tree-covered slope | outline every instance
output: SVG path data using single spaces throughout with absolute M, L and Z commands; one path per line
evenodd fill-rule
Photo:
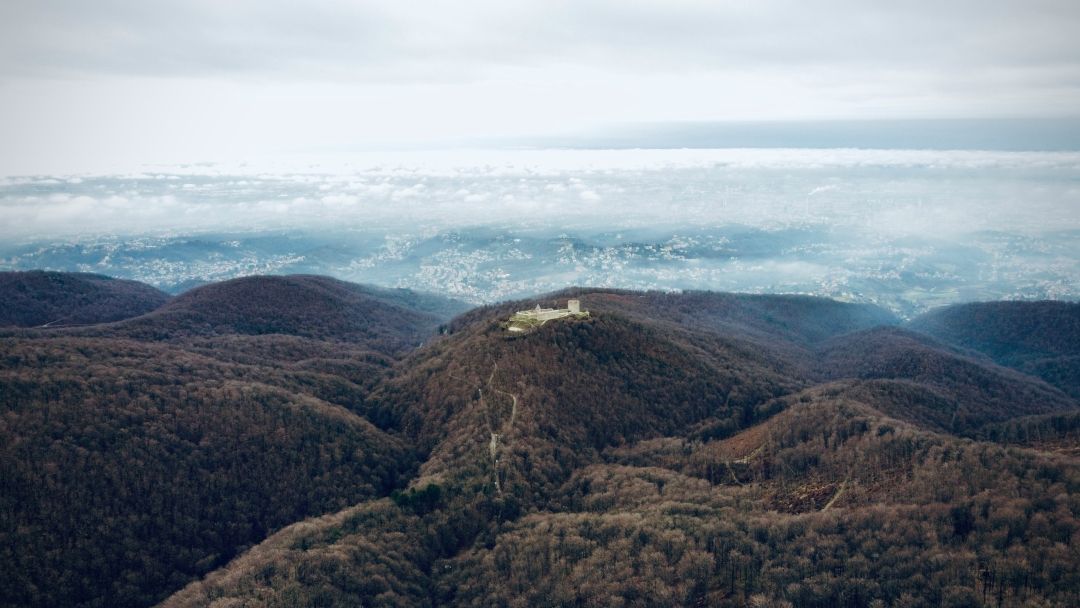
M 49 338 L 0 340 L 0 564 L 0 606 L 149 606 L 172 590 L 218 566 L 271 531 L 298 520 L 387 494 L 414 465 L 408 447 L 341 405 L 319 398 L 348 395 L 327 378 L 224 363 L 170 346 L 100 338 Z
M 879 309 L 802 297 L 577 289 L 475 309 L 448 320 L 455 304 L 432 297 L 305 276 L 249 278 L 192 290 L 150 314 L 110 324 L 54 330 L 8 329 L 0 346 L 0 467 L 2 604 L 221 606 L 1034 606 L 1071 606 L 1080 601 L 1080 464 L 1075 455 L 1077 401 L 1038 378 L 995 362 L 991 353 L 898 327 L 896 319 Z M 504 323 L 515 310 L 562 304 L 576 296 L 590 315 L 555 320 L 519 334 Z
M 415 294 L 413 300 L 396 290 L 381 290 L 319 276 L 291 275 L 246 277 L 195 288 L 178 296 L 154 313 L 101 330 L 105 335 L 121 335 L 146 340 L 174 340 L 178 338 L 229 335 L 287 335 L 330 341 L 363 344 L 373 350 L 391 354 L 400 353 L 417 346 L 434 333 L 439 324 L 447 320 L 446 312 L 454 307 L 453 301 L 445 300 L 440 307 L 432 302 L 437 298 Z
M 950 345 L 983 353 L 998 363 L 1040 378 L 1080 399 L 1080 303 L 1054 301 L 973 303 L 945 307 L 925 314 L 909 323 L 911 328 L 932 336 Z
M 364 418 L 367 396 L 394 363 L 395 356 L 431 337 L 452 301 L 395 290 L 368 288 L 321 277 L 254 277 L 203 287 L 178 297 L 152 313 L 119 322 L 72 328 L 10 329 L 0 345 L 0 459 L 2 560 L 0 605 L 148 606 L 286 524 L 387 494 L 405 482 L 417 464 L 412 446 Z
M 927 428 L 969 435 L 983 425 L 1023 416 L 1065 411 L 1078 408 L 1077 402 L 1066 394 L 1038 379 L 997 365 L 988 360 L 973 358 L 918 333 L 890 327 L 852 333 L 824 343 L 818 351 L 818 366 L 826 379 L 854 378 L 880 381 L 870 385 L 861 385 L 861 391 L 875 390 L 889 414 L 902 419 L 926 424 Z
M 487 606 L 491 605 L 796 606 L 1071 606 L 1080 595 L 1073 544 L 1080 533 L 1080 461 L 933 433 L 880 414 L 872 405 L 824 387 L 786 397 L 782 412 L 729 438 L 703 441 L 677 436 L 649 439 L 607 448 L 604 461 L 582 467 L 549 495 L 549 505 L 509 519 L 474 509 L 468 517 L 488 517 L 473 541 L 450 550 L 439 541 L 454 530 L 463 495 L 442 496 L 428 509 L 418 511 L 411 502 L 376 501 L 288 528 L 220 571 L 170 598 L 165 606 L 264 605 Z
M 152 311 L 169 301 L 168 295 L 148 285 L 94 274 L 41 271 L 0 272 L 0 327 L 25 327 L 80 325 L 115 321 L 133 317 Z
M 529 501 L 544 487 L 562 482 L 575 467 L 595 460 L 598 449 L 642 438 L 679 432 L 704 421 L 735 428 L 752 418 L 754 405 L 799 387 L 801 382 L 776 371 L 768 360 L 745 349 L 731 350 L 721 341 L 704 348 L 685 340 L 682 334 L 662 331 L 619 315 L 596 312 L 588 319 L 553 321 L 522 337 L 509 333 L 499 323 L 502 317 L 494 314 L 453 333 L 404 360 L 395 376 L 383 383 L 370 400 L 377 419 L 398 427 L 431 454 L 422 473 L 457 478 L 467 474 L 490 485 L 498 478 L 505 494 Z

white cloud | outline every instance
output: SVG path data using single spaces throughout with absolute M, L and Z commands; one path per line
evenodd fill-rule
M 9 74 L 111 73 L 115 74 L 243 77 L 418 82 L 474 81 L 494 75 L 506 68 L 533 68 L 557 65 L 615 71 L 662 73 L 736 67 L 865 65 L 877 69 L 927 69 L 929 63 L 940 66 L 1020 68 L 1056 65 L 1077 61 L 1076 30 L 1080 11 L 1068 0 L 934 2 L 927 0 L 888 4 L 833 0 L 811 4 L 779 0 L 744 3 L 721 3 L 702 0 L 624 2 L 603 0 L 501 2 L 481 0 L 464 4 L 425 0 L 411 2 L 320 0 L 298 4 L 281 0 L 242 0 L 226 3 L 209 0 L 169 0 L 135 4 L 113 1 L 87 3 L 74 0 L 10 0 L 0 10 L 0 69 Z
M 824 193 L 835 191 L 839 189 L 839 186 L 832 184 L 820 186 L 815 187 L 808 192 L 806 196 L 815 196 Z
M 435 231 L 471 226 L 564 227 L 568 229 L 742 225 L 768 229 L 810 225 L 844 226 L 881 234 L 949 235 L 985 229 L 1032 233 L 1080 228 L 1080 191 L 1074 186 L 1080 173 L 1080 153 L 840 150 L 550 150 L 456 154 L 401 153 L 380 169 L 373 164 L 323 167 L 324 174 L 268 174 L 265 167 L 248 167 L 249 173 L 227 171 L 225 166 L 203 174 L 189 171 L 180 182 L 198 186 L 184 191 L 160 172 L 141 176 L 84 176 L 81 184 L 49 177 L 0 181 L 0 239 L 13 240 L 41 236 L 154 233 L 288 228 Z
M 649 0 L 630 3 L 607 0 L 448 3 L 434 0 L 411 2 L 323 0 L 313 2 L 180 0 L 144 1 L 10 0 L 0 4 L 0 131 L 6 135 L 0 154 L 0 173 L 130 170 L 145 164 L 290 158 L 298 167 L 317 155 L 344 154 L 375 143 L 410 144 L 480 136 L 567 133 L 609 122 L 879 117 L 1052 116 L 1076 113 L 1080 98 L 1080 7 L 1070 0 L 870 3 L 852 0 L 735 2 Z

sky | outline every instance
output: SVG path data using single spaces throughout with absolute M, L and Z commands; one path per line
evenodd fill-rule
M 1076 117 L 1080 107 L 1080 5 L 1074 0 L 864 2 L 620 0 L 312 2 L 189 0 L 140 1 L 6 0 L 0 4 L 0 175 L 132 170 L 149 165 L 331 156 L 380 147 L 435 146 L 488 138 L 572 135 L 607 125 L 672 122 Z

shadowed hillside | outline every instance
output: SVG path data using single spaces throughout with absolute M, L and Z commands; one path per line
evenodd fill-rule
M 477 308 L 455 319 L 447 326 L 450 332 L 483 326 L 494 318 L 506 317 L 523 308 L 531 308 L 539 303 L 545 306 L 561 305 L 568 298 L 579 298 L 583 309 L 601 313 L 614 313 L 696 349 L 705 357 L 741 357 L 762 363 L 793 380 L 804 381 L 821 375 L 815 370 L 815 348 L 830 338 L 882 325 L 895 325 L 898 321 L 892 314 L 875 306 L 842 303 L 827 299 L 803 296 L 737 294 L 706 292 L 667 293 L 593 289 L 567 289 L 527 300 Z
M 36 271 L 21 272 L 0 272 L 0 327 L 11 326 L 25 327 L 79 325 L 114 321 L 134 317 L 154 310 L 170 300 L 168 295 L 148 285 L 94 274 Z
M 73 328 L 10 331 L 0 347 L 0 404 L 5 422 L 0 428 L 1 543 L 0 605 L 144 606 L 216 567 L 283 525 L 390 493 L 417 464 L 411 449 L 399 438 L 374 426 L 364 416 L 367 395 L 394 363 L 394 356 L 430 337 L 455 302 L 405 291 L 368 288 L 320 277 L 254 277 L 201 288 L 178 297 L 151 314 L 116 323 Z
M 805 297 L 646 293 L 575 289 L 473 310 L 447 321 L 454 302 L 303 276 L 251 278 L 202 287 L 138 318 L 93 327 L 9 331 L 0 354 L 3 409 L 1 605 L 143 606 L 165 599 L 165 606 L 543 606 L 558 605 L 749 606 L 1070 606 L 1080 600 L 1076 547 L 1080 544 L 1080 463 L 1075 457 L 1077 401 L 1058 389 L 973 351 L 896 327 L 896 319 L 879 309 Z M 578 296 L 589 316 L 561 318 L 515 334 L 504 323 L 515 310 L 562 304 Z
M 591 319 L 552 322 L 525 336 L 514 337 L 499 326 L 497 316 L 444 339 L 404 361 L 398 375 L 384 383 L 371 399 L 376 408 L 432 453 L 421 474 L 452 478 L 471 476 L 492 488 L 497 478 L 505 495 L 530 502 L 545 488 L 562 482 L 574 468 L 595 460 L 597 451 L 606 446 L 682 430 L 705 420 L 734 429 L 753 417 L 753 405 L 797 388 L 798 381 L 787 378 L 771 367 L 769 361 L 742 350 L 726 350 L 722 342 L 705 351 L 683 340 L 681 334 L 666 333 L 618 315 L 596 312 Z
M 438 325 L 447 319 L 446 313 L 456 308 L 459 303 L 404 291 L 375 289 L 323 277 L 295 275 L 247 277 L 195 288 L 180 295 L 152 314 L 111 327 L 101 333 L 108 335 L 123 335 L 139 339 L 168 340 L 184 337 L 201 337 L 236 334 L 243 335 L 281 334 L 329 341 L 361 343 L 373 350 L 386 353 L 398 353 L 418 345 L 435 331 Z
M 997 365 L 965 356 L 922 335 L 897 328 L 878 328 L 841 337 L 826 343 L 820 351 L 819 367 L 829 379 L 854 378 L 880 381 L 870 385 L 862 385 L 861 391 L 875 390 L 884 410 L 897 418 L 925 424 L 927 428 L 967 435 L 976 431 L 980 426 L 1023 416 L 1075 409 L 1078 404 L 1067 395 L 1037 379 Z
M 1080 303 L 1043 301 L 1039 302 L 992 302 L 955 305 L 930 312 L 910 322 L 911 328 L 928 334 L 950 345 L 983 353 L 998 363 L 1040 378 L 1080 399 Z
M 364 392 L 342 380 L 223 363 L 169 346 L 107 339 L 52 338 L 0 340 L 0 385 L 4 423 L 0 428 L 0 561 L 0 605 L 146 606 L 162 599 L 162 594 L 227 561 L 238 551 L 285 524 L 388 493 L 413 463 L 406 446 L 349 410 L 325 399 L 348 403 Z
M 1019 605 L 1033 597 L 1068 606 L 1080 588 L 1064 546 L 1078 530 L 1078 508 L 1059 511 L 1049 496 L 1080 490 L 1080 465 L 1055 455 L 1014 451 L 924 430 L 957 428 L 964 431 L 1026 413 L 1076 407 L 1068 397 L 1030 377 L 967 356 L 896 328 L 864 331 L 873 321 L 835 322 L 835 308 L 807 299 L 758 299 L 757 308 L 821 306 L 830 322 L 806 313 L 742 322 L 746 307 L 725 313 L 722 294 L 690 294 L 702 312 L 670 295 L 570 291 L 537 299 L 547 305 L 579 293 L 592 318 L 555 321 L 515 338 L 498 323 L 526 301 L 479 309 L 451 322 L 449 335 L 416 352 L 372 396 L 376 417 L 416 438 L 428 458 L 406 492 L 287 529 L 228 566 L 171 598 L 166 606 L 207 606 L 213 601 L 280 604 L 296 601 L 345 606 L 364 602 L 383 606 L 576 605 L 861 606 L 879 598 L 887 605 Z M 823 375 L 852 379 L 802 389 Z
M 594 293 L 580 292 L 583 305 L 590 308 L 623 313 L 640 319 L 664 322 L 688 329 L 740 337 L 768 344 L 787 342 L 804 346 L 812 345 L 832 337 L 881 325 L 893 325 L 899 322 L 889 311 L 870 305 L 843 303 L 824 298 L 790 295 L 756 295 L 690 291 L 677 294 L 662 292 L 624 292 L 608 290 Z
M 1079 509 L 1053 498 L 1080 492 L 1080 464 L 1077 460 L 931 433 L 880 414 L 870 405 L 825 388 L 790 396 L 783 412 L 730 438 L 701 442 L 676 436 L 628 443 L 605 451 L 605 461 L 577 469 L 566 483 L 550 492 L 551 508 L 535 510 L 480 531 L 476 542 L 448 554 L 439 541 L 461 496 L 444 497 L 434 511 L 417 511 L 407 503 L 373 502 L 286 529 L 225 568 L 173 596 L 164 606 L 207 606 L 214 602 L 256 605 L 313 604 L 343 606 L 363 602 L 384 606 L 574 605 L 727 606 L 971 606 L 1072 605 L 1080 596 L 1075 554 L 1068 548 L 1080 532 Z

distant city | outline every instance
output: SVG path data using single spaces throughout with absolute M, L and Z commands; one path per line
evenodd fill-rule
M 799 293 L 879 304 L 906 318 L 954 302 L 1005 299 L 1077 299 L 1080 295 L 1079 152 L 751 149 L 745 150 L 547 150 L 471 152 L 388 156 L 385 164 L 309 168 L 307 172 L 268 172 L 251 168 L 190 167 L 128 175 L 9 178 L 0 182 L 0 208 L 6 231 L 0 250 L 0 270 L 41 269 L 93 272 L 142 281 L 174 293 L 209 282 L 253 274 L 321 273 L 352 281 L 434 292 L 479 305 L 578 285 L 637 289 Z

